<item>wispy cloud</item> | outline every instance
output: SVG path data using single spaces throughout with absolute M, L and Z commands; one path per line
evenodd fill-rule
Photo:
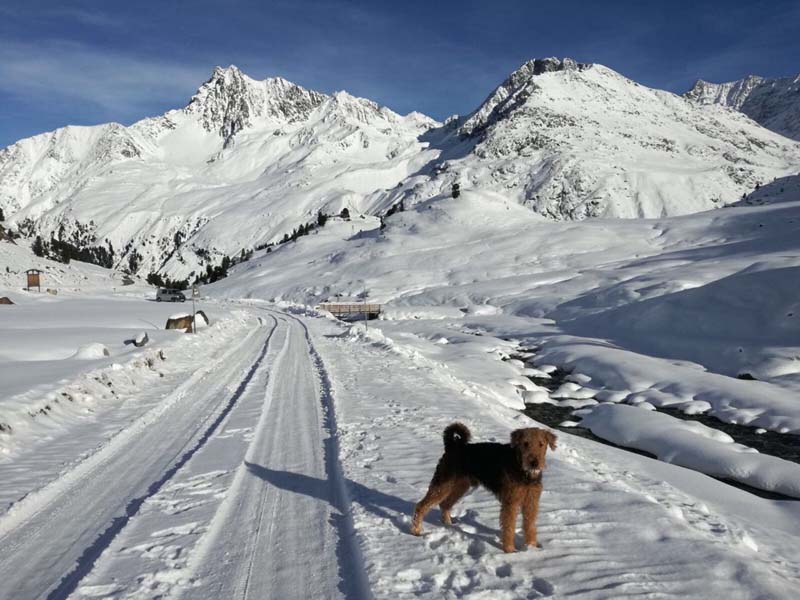
M 35 43 L 0 41 L 0 94 L 21 98 L 27 102 L 44 105 L 61 102 L 82 103 L 85 114 L 87 108 L 97 110 L 105 114 L 143 116 L 148 109 L 166 102 L 175 102 L 187 98 L 209 74 L 208 65 L 191 65 L 104 51 L 92 46 L 72 41 L 50 41 Z
M 0 16 L 7 19 L 14 19 L 28 23 L 35 22 L 45 22 L 49 21 L 68 22 L 88 26 L 102 28 L 111 28 L 123 26 L 123 21 L 99 9 L 87 9 L 76 6 L 31 7 L 23 6 L 0 6 Z

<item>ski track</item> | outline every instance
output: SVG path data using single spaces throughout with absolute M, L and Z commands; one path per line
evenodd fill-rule
M 254 440 L 248 450 L 223 507 L 217 513 L 192 569 L 195 585 L 184 597 L 223 598 L 365 598 L 370 596 L 352 537 L 338 462 L 335 417 L 330 399 L 327 375 L 303 323 L 289 314 L 276 317 L 285 323 L 285 341 L 267 385 L 264 407 Z
M 146 501 L 140 514 L 114 543 L 73 597 L 77 598 L 143 598 L 164 597 L 203 598 L 371 598 L 354 534 L 338 454 L 336 423 L 329 378 L 304 323 L 293 316 L 262 308 L 254 308 L 276 320 L 276 329 L 265 359 L 240 399 L 207 445 L 191 458 L 167 486 Z
M 91 570 L 99 557 L 139 511 L 145 500 L 158 492 L 169 480 L 207 441 L 233 406 L 264 356 L 270 335 L 266 327 L 257 327 L 240 342 L 209 367 L 199 369 L 167 398 L 112 439 L 106 446 L 59 479 L 16 504 L 0 522 L 0 598 L 46 598 L 54 600 L 68 597 Z M 225 387 L 234 387 L 238 386 L 231 395 L 225 392 Z M 260 350 L 260 355 L 248 370 L 249 363 Z

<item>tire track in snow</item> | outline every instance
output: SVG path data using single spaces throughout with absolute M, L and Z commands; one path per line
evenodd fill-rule
M 264 598 L 307 597 L 372 598 L 356 540 L 338 454 L 338 437 L 330 383 L 320 357 L 314 348 L 308 331 L 302 321 L 290 315 L 260 307 L 254 307 L 277 316 L 286 326 L 285 344 L 275 361 L 265 395 L 264 407 L 256 434 L 226 498 L 193 561 L 194 585 L 184 597 Z
M 326 471 L 333 486 L 335 506 L 341 515 L 338 525 L 339 541 L 337 552 L 341 571 L 354 578 L 354 588 L 359 592 L 357 598 L 372 598 L 369 582 L 364 569 L 364 562 L 360 547 L 356 539 L 355 529 L 350 505 L 351 501 L 347 492 L 346 481 L 341 463 L 339 437 L 332 383 L 321 356 L 314 346 L 307 326 L 299 319 L 289 316 L 300 324 L 304 331 L 311 358 L 319 380 L 324 421 L 324 426 L 329 436 L 324 440 L 325 448 Z
M 98 558 L 138 512 L 145 501 L 157 493 L 194 454 L 204 446 L 236 404 L 263 360 L 276 327 L 275 325 L 256 349 L 257 357 L 228 399 L 222 403 L 218 400 L 227 396 L 222 390 L 238 370 L 227 365 L 245 348 L 245 360 L 253 354 L 249 348 L 261 327 L 256 328 L 237 346 L 226 353 L 211 366 L 197 371 L 168 398 L 113 438 L 106 447 L 79 465 L 65 476 L 19 506 L 0 523 L 0 534 L 4 543 L 0 547 L 0 594 L 10 598 L 45 597 L 49 600 L 60 600 L 69 596 L 92 570 Z M 84 525 L 86 508 L 101 510 L 101 517 Z M 206 381 L 217 371 L 222 371 L 218 380 Z M 72 568 L 58 579 L 60 570 L 68 565 Z M 148 457 L 156 472 L 148 471 Z M 110 523 L 103 529 L 106 516 L 111 517 Z M 166 419 L 173 412 L 177 422 Z M 138 462 L 142 454 L 146 458 L 144 463 Z

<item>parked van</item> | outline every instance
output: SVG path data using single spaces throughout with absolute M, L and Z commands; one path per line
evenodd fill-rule
M 186 298 L 182 291 L 175 289 L 160 288 L 157 292 L 156 297 L 157 302 L 165 301 L 172 302 L 185 302 Z

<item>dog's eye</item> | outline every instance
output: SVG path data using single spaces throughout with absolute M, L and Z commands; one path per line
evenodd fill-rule
M 524 448 L 528 448 L 529 445 L 528 442 L 523 442 L 523 446 Z

